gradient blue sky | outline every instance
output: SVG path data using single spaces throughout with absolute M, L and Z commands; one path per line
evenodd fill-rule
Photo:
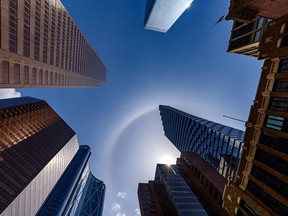
M 165 137 L 162 128 L 158 108 L 158 104 L 166 104 L 198 116 L 224 124 L 244 129 L 244 124 L 221 117 L 224 114 L 246 120 L 256 91 L 262 63 L 253 58 L 226 53 L 231 29 L 232 23 L 224 21 L 215 26 L 214 24 L 222 15 L 226 14 L 229 6 L 229 0 L 222 1 L 216 0 L 195 0 L 192 4 L 166 34 L 151 31 L 143 29 L 143 20 L 146 0 L 62 0 L 63 3 L 106 66 L 107 70 L 107 81 L 100 88 L 80 89 L 16 89 L 24 96 L 32 96 L 46 100 L 76 132 L 80 143 L 90 145 L 92 149 L 92 156 L 90 160 L 91 169 L 95 176 L 104 181 L 107 186 L 104 215 L 130 216 L 137 215 L 135 210 L 138 206 L 137 191 L 137 184 L 154 178 L 154 173 L 157 162 L 164 162 L 164 158 L 168 156 L 172 157 L 175 163 L 179 153 Z

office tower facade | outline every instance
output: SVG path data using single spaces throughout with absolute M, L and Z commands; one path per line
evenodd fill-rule
M 105 186 L 103 182 L 94 177 L 90 171 L 88 163 L 89 158 L 91 154 L 89 146 L 80 146 L 80 147 L 76 154 L 69 164 L 65 171 L 42 206 L 37 215 L 41 216 L 50 215 L 65 215 L 94 216 L 98 216 L 102 215 L 104 202 Z
M 229 182 L 225 189 L 224 197 L 224 207 L 227 212 L 232 215 L 288 215 L 288 150 L 287 146 L 288 140 L 288 128 L 287 124 L 288 102 L 288 78 L 287 74 L 288 70 L 287 27 L 287 15 L 273 20 L 265 27 L 259 48 L 260 53 L 259 58 L 265 60 L 262 69 L 262 71 L 255 99 L 250 111 L 250 115 L 246 127 L 246 131 L 244 140 L 245 146 L 239 167 L 236 180 Z
M 223 176 L 228 179 L 234 179 L 235 177 L 239 161 L 241 157 L 244 133 L 243 131 L 226 126 L 210 121 L 194 116 L 171 107 L 160 105 L 159 107 L 160 113 L 165 135 L 174 145 L 180 152 L 194 152 L 210 164 Z
M 176 1 L 172 0 L 147 0 L 146 4 L 146 8 L 144 21 L 144 25 L 145 29 L 166 33 L 182 14 L 191 4 L 193 0 L 180 0 Z
M 259 43 L 261 36 L 262 27 L 269 21 L 267 18 L 263 18 L 257 17 L 251 22 L 246 23 L 238 21 L 234 21 L 232 29 L 229 43 L 228 52 L 233 53 L 241 54 L 258 58 L 259 54 L 258 47 L 259 49 Z
M 209 215 L 214 215 L 223 216 L 228 215 L 222 207 L 223 202 L 222 199 L 224 188 L 228 181 L 216 170 L 206 161 L 194 152 L 181 152 L 181 156 L 177 160 L 176 164 L 181 175 L 187 184 L 190 188 L 196 195 L 199 200 Z
M 260 0 L 230 0 L 230 3 L 229 12 L 226 18 L 245 22 L 250 22 L 257 17 L 265 17 L 269 18 L 274 19 L 278 18 L 287 14 L 288 9 L 288 5 L 286 0 L 279 0 L 275 1 L 271 0 L 264 1 Z
M 1 35 L 0 40 L 0 88 L 45 87 L 92 87 L 99 86 L 106 78 L 106 69 L 104 65 L 101 61 L 62 4 L 59 0 L 9 0 L 0 2 L 0 18 L 1 26 L 0 31 Z
M 45 101 L 28 97 L 23 98 L 3 99 L 0 102 L 0 147 L 0 170 L 1 174 L 0 179 L 0 214 L 5 216 L 24 215 L 35 215 L 52 192 L 70 163 L 77 154 L 79 148 L 76 134 L 57 114 Z
M 138 187 L 138 191 L 137 191 L 140 209 L 141 215 L 150 216 L 164 216 L 163 212 L 160 205 L 160 201 L 158 200 L 158 196 L 156 191 L 155 188 L 155 183 L 154 181 L 150 181 L 147 183 L 139 183 Z
M 157 200 L 159 201 L 159 205 L 157 202 L 157 206 L 161 206 L 161 209 L 164 215 L 170 216 L 175 215 L 183 216 L 196 215 L 208 215 L 196 196 L 190 189 L 180 174 L 177 165 L 172 165 L 170 166 L 162 164 L 157 164 L 154 182 L 154 189 L 151 189 L 156 191 Z M 145 202 L 143 198 L 143 192 L 142 193 L 142 198 L 139 194 L 139 191 L 144 187 L 139 185 L 138 192 L 139 202 L 140 200 L 140 207 L 141 215 L 152 215 L 147 209 L 143 208 L 145 204 L 141 204 L 141 201 Z M 156 199 L 152 200 L 155 201 Z

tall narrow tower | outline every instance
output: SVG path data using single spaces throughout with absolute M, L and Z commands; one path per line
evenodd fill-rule
M 242 143 L 244 132 L 240 130 L 226 126 L 194 116 L 171 107 L 160 105 L 159 108 L 165 135 L 174 145 L 180 152 L 194 152 L 210 164 L 223 176 L 228 179 L 234 179 L 235 177 L 242 150 Z

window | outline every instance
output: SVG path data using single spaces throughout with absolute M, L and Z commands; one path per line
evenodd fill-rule
M 2 61 L 0 79 L 0 83 L 3 84 L 8 84 L 9 82 L 9 62 L 7 61 Z
M 259 216 L 259 214 L 257 214 L 255 210 L 248 204 L 242 199 L 241 199 L 240 203 L 240 207 L 248 213 L 249 215 L 254 216 Z
M 23 36 L 23 55 L 27 57 L 31 56 L 30 55 L 30 0 L 25 0 L 24 5 L 24 19 L 23 23 L 24 27 Z
M 270 208 L 279 214 L 279 215 L 284 216 L 288 215 L 288 210 L 287 206 L 286 206 L 281 203 L 276 199 L 269 194 L 260 187 L 251 181 L 249 181 L 247 188 L 248 192 L 249 191 L 256 197 Z
M 257 149 L 255 156 L 255 159 L 260 162 L 274 169 L 283 174 L 288 175 L 288 162 L 281 158 L 272 154 L 261 149 Z
M 40 69 L 39 72 L 39 77 L 37 81 L 37 84 L 41 85 L 43 82 L 43 69 Z
M 255 34 L 254 41 L 255 42 L 259 41 L 261 36 L 261 31 L 257 31 Z
M 9 51 L 16 53 L 17 53 L 17 49 L 18 29 L 18 0 L 10 0 L 9 3 Z
M 49 80 L 49 85 L 53 85 L 53 73 L 54 72 L 50 71 Z
M 283 117 L 271 115 L 268 115 L 266 121 L 266 125 L 265 125 L 266 127 L 281 131 L 288 132 L 288 124 L 287 119 L 284 119 Z
M 24 73 L 23 84 L 29 84 L 29 66 L 24 66 Z
M 19 84 L 20 82 L 20 64 L 14 64 L 14 80 L 13 84 Z
M 34 58 L 35 60 L 39 60 L 40 46 L 40 21 L 41 5 L 41 0 L 36 0 L 35 9 L 35 28 L 34 45 Z
M 37 76 L 36 78 L 37 71 L 36 68 L 33 68 L 32 71 L 32 84 L 36 85 L 34 84 L 36 84 L 36 80 Z
M 282 38 L 282 42 L 281 47 L 285 47 L 288 46 L 288 35 L 287 35 Z
M 259 18 L 257 25 L 257 28 L 262 28 L 264 22 L 264 18 Z
M 282 59 L 279 64 L 278 71 L 280 73 L 287 73 L 288 71 L 288 59 Z
M 270 103 L 269 108 L 272 110 L 282 111 L 287 112 L 288 110 L 288 98 L 278 98 L 274 97 L 270 99 Z
M 44 79 L 44 85 L 48 85 L 48 70 L 45 70 Z
M 288 154 L 288 147 L 287 142 L 288 144 L 288 139 L 282 138 L 278 136 L 272 134 L 268 132 L 262 132 L 260 138 L 260 143 L 264 145 L 268 146 L 277 150 L 285 153 Z
M 287 92 L 288 90 L 288 79 L 276 79 L 275 82 L 274 87 L 274 91 L 279 92 Z

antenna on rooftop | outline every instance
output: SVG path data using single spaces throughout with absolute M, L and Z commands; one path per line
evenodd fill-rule
M 231 119 L 237 121 L 241 122 L 246 123 L 246 121 L 235 118 L 224 115 L 223 116 L 223 117 Z

